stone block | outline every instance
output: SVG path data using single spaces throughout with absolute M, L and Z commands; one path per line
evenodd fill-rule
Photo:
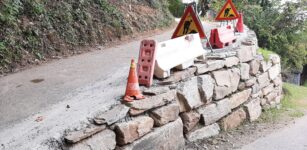
M 198 87 L 202 101 L 205 103 L 207 103 L 211 102 L 212 97 L 213 95 L 214 85 L 214 81 L 210 75 L 200 75 L 202 76 L 198 76 Z
M 239 126 L 240 126 L 240 125 L 246 118 L 246 114 L 243 108 L 241 108 L 233 112 L 229 115 L 221 120 L 221 128 L 225 131 L 227 131 L 235 128 Z
M 258 76 L 257 82 L 259 83 L 259 86 L 261 89 L 269 85 L 270 83 L 269 76 L 267 72 L 264 73 Z
M 160 82 L 159 84 L 164 85 L 166 85 L 176 83 L 180 81 L 183 81 L 188 79 L 194 76 L 197 69 L 196 67 L 192 67 L 188 68 L 182 71 L 178 71 L 174 72 L 175 73 L 168 78 Z
M 133 101 L 133 102 L 126 104 L 129 105 L 131 107 L 130 112 L 129 110 L 130 115 L 137 115 L 144 112 L 145 111 L 154 108 L 162 106 L 171 102 L 175 100 L 176 92 L 176 90 L 172 90 L 165 93 L 155 96 L 148 97 L 142 100 L 137 101 Z
M 198 75 L 206 73 L 210 71 L 211 71 L 217 70 L 223 68 L 225 64 L 224 60 L 210 60 L 208 61 L 204 64 L 195 64 L 195 65 L 197 68 L 197 73 Z
M 231 109 L 233 109 L 239 106 L 248 100 L 251 94 L 252 89 L 248 89 L 234 94 L 231 96 L 229 100 L 230 100 Z
M 195 111 L 189 111 L 191 112 L 186 112 L 181 114 L 180 116 L 183 122 L 183 129 L 184 133 L 187 133 L 195 127 L 198 123 L 200 119 L 200 114 Z
M 229 57 L 225 59 L 225 66 L 229 68 L 230 67 L 238 65 L 239 61 L 240 60 L 236 57 Z
M 230 103 L 229 99 L 227 98 L 219 101 L 215 104 L 214 103 L 206 106 L 203 106 L 197 109 L 198 113 L 202 114 L 201 115 L 201 122 L 206 126 L 211 124 L 217 121 L 231 112 Z
M 90 138 L 88 138 L 78 143 L 71 145 L 64 149 L 73 150 L 91 150 L 95 149 L 100 150 L 108 150 L 115 149 L 116 145 L 116 136 L 115 134 L 112 130 L 108 130 L 108 129 L 94 135 Z
M 271 80 L 273 80 L 277 78 L 278 76 L 279 74 L 280 76 L 281 70 L 281 66 L 278 64 L 275 65 L 268 70 L 269 76 Z
M 252 122 L 258 119 L 260 116 L 262 112 L 262 109 L 260 103 L 260 98 L 256 98 L 258 99 L 254 99 L 249 102 L 250 103 L 245 104 L 245 107 L 244 107 L 246 111 L 247 116 L 250 122 Z
M 260 64 L 260 71 L 265 72 L 272 67 L 272 62 L 270 61 L 261 61 Z
M 73 131 L 68 133 L 64 138 L 65 142 L 71 144 L 76 143 L 93 135 L 106 129 L 106 126 L 105 125 L 101 126 L 96 126 L 92 125 L 88 127 L 87 127 L 84 129 L 77 131 Z
M 190 133 L 186 135 L 187 139 L 192 142 L 197 140 L 204 139 L 214 136 L 219 134 L 220 128 L 218 124 L 216 123 L 213 124 L 208 126 L 206 126 L 191 132 Z
M 152 130 L 154 124 L 154 120 L 152 118 L 145 116 L 140 116 L 142 117 L 133 118 L 133 120 L 127 122 L 119 123 L 118 123 L 115 125 L 116 139 L 118 145 L 124 145 L 130 143 L 131 143 L 137 139 L 138 139 L 148 133 Z
M 238 87 L 240 80 L 240 70 L 236 68 L 233 69 L 224 71 L 219 71 L 213 72 L 213 75 L 216 81 L 217 85 L 215 86 L 214 93 L 214 99 L 217 100 L 221 99 L 230 94 L 238 89 Z
M 245 82 L 246 87 L 251 87 L 256 84 L 257 80 L 256 81 L 256 77 L 253 77 L 251 78 Z
M 162 126 L 168 123 L 177 119 L 179 115 L 179 107 L 177 103 L 173 103 L 165 106 L 163 106 L 152 111 L 150 111 L 149 115 L 154 121 L 154 125 L 160 127 L 158 126 Z
M 282 85 L 282 79 L 281 75 L 277 75 L 279 76 L 277 77 L 273 80 L 273 82 L 275 86 L 279 86 Z
M 241 92 L 243 90 L 247 87 L 246 86 L 245 82 L 240 82 L 238 88 Z
M 127 114 L 129 110 L 129 107 L 128 107 L 124 105 L 120 104 L 115 106 L 111 109 L 107 111 L 97 115 L 96 117 L 95 115 L 94 122 L 97 124 L 105 124 L 110 125 L 125 117 Z M 115 114 L 117 115 L 114 115 Z
M 257 83 L 253 85 L 252 88 L 252 94 L 255 94 L 259 92 L 260 90 L 261 92 L 261 89 L 258 83 Z
M 252 75 L 256 75 L 258 72 L 260 68 L 260 61 L 256 59 L 255 59 L 251 61 L 250 64 L 250 74 Z
M 275 65 L 276 64 L 280 64 L 280 59 L 279 55 L 275 54 L 269 54 L 269 57 L 273 64 Z
M 150 133 L 138 140 L 129 145 L 127 145 L 123 147 L 118 148 L 118 149 L 123 150 L 153 150 L 157 149 L 166 150 L 184 150 L 185 146 L 185 140 L 183 134 L 183 127 L 182 122 L 180 118 L 179 118 L 175 121 L 167 124 L 161 127 L 157 128 L 156 128 Z
M 181 104 L 185 104 L 184 105 L 183 107 L 187 109 L 184 109 L 188 111 L 190 110 L 198 107 L 202 105 L 203 105 L 203 103 L 200 96 L 198 88 L 198 82 L 197 77 L 193 77 L 192 79 L 182 83 L 178 85 L 178 89 L 177 94 L 179 101 L 181 101 L 180 105 Z
M 238 53 L 237 54 L 240 61 L 242 63 L 250 61 L 254 59 L 256 51 L 253 47 L 254 46 L 248 46 L 240 45 L 242 46 L 238 49 Z
M 273 101 L 278 95 L 277 92 L 273 92 L 269 93 L 269 94 L 265 96 L 266 100 L 269 102 Z
M 270 93 L 274 90 L 274 84 L 271 84 L 266 87 L 262 89 L 263 96 L 264 95 L 268 95 Z
M 154 96 L 162 94 L 167 92 L 171 89 L 169 87 L 165 86 L 159 86 L 155 87 L 146 88 L 143 90 L 143 94 L 146 95 Z
M 241 63 L 240 66 L 241 79 L 244 80 L 248 80 L 250 77 L 250 65 L 246 63 Z

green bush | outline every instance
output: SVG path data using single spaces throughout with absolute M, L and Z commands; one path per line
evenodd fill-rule
M 181 0 L 168 0 L 169 4 L 169 9 L 173 16 L 176 17 L 181 17 L 183 14 L 185 8 L 184 7 L 183 2 L 182 4 Z

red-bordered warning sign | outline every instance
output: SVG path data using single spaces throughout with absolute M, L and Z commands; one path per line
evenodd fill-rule
M 182 17 L 174 33 L 173 34 L 172 39 L 175 38 L 185 35 L 193 33 L 199 33 L 201 39 L 204 39 L 205 37 L 205 35 L 202 24 L 201 24 L 200 20 L 197 15 L 196 15 L 194 10 L 192 6 L 193 5 L 189 5 L 186 9 L 183 16 Z
M 225 4 L 217 16 L 215 20 L 219 21 L 228 20 L 233 20 L 239 18 L 239 15 L 234 5 L 231 0 L 227 0 Z

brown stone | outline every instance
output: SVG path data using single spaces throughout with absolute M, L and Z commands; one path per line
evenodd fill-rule
M 148 134 L 136 141 L 131 144 L 118 148 L 121 150 L 172 150 L 183 150 L 185 147 L 185 140 L 183 134 L 183 130 L 182 122 L 180 118 L 179 118 L 175 121 L 167 124 L 161 127 L 157 128 L 155 128 L 152 132 Z
M 221 120 L 221 128 L 225 131 L 230 130 L 228 129 L 233 129 L 239 126 L 246 118 L 246 114 L 243 108 L 241 108 L 233 112 L 229 115 Z
M 128 104 L 131 108 L 129 112 L 132 115 L 137 115 L 146 111 L 150 109 L 162 106 L 175 100 L 176 92 L 175 90 L 172 90 L 165 93 L 155 96 L 148 97 L 142 100 L 134 101 Z
M 270 93 L 274 90 L 274 84 L 271 84 L 266 87 L 262 89 L 262 93 L 265 95 L 268 95 Z
M 239 106 L 248 100 L 251 94 L 252 89 L 251 91 L 251 89 L 248 89 L 234 94 L 230 97 L 230 101 L 231 109 L 233 109 Z
M 250 74 L 252 75 L 256 75 L 258 72 L 260 68 L 260 61 L 256 59 L 255 59 L 251 61 L 250 64 Z
M 84 129 L 77 131 L 73 131 L 68 133 L 64 138 L 64 139 L 66 142 L 71 144 L 76 143 L 93 135 L 106 129 L 106 125 L 100 126 L 90 125 L 92 126 L 87 127 Z
M 127 122 L 119 123 L 118 123 L 115 125 L 116 139 L 118 145 L 124 145 L 132 142 L 150 132 L 153 127 L 154 123 L 154 121 L 152 118 L 145 116 L 140 116 L 142 117 L 133 118 L 133 120 Z
M 154 121 L 154 125 L 160 127 L 158 126 L 162 126 L 168 123 L 177 119 L 179 115 L 179 107 L 177 103 L 172 103 L 174 104 L 168 104 L 170 105 L 163 106 L 152 111 L 150 111 L 149 115 Z
M 194 111 L 189 111 L 191 112 L 187 112 L 183 113 L 180 115 L 183 122 L 183 129 L 184 133 L 187 133 L 195 127 L 198 123 L 200 119 L 200 114 Z
M 245 104 L 245 108 L 247 116 L 250 122 L 252 122 L 258 119 L 260 116 L 262 112 L 262 109 L 260 103 L 260 98 L 256 98 L 258 99 L 254 99 L 249 102 L 250 103 Z
M 264 73 L 258 76 L 257 82 L 259 83 L 259 86 L 261 89 L 265 87 L 270 84 L 269 76 L 267 72 Z

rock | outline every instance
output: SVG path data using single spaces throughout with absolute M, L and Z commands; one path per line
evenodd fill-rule
M 160 127 L 158 126 L 162 126 L 168 123 L 177 119 L 179 115 L 179 107 L 177 103 L 173 103 L 168 105 L 167 105 L 156 109 L 150 112 L 149 115 L 154 121 L 154 125 Z
M 211 124 L 217 121 L 226 115 L 230 112 L 231 112 L 230 103 L 229 99 L 227 98 L 219 101 L 215 104 L 214 103 L 206 106 L 201 107 L 197 109 L 198 113 L 202 114 L 201 115 L 201 122 L 206 126 Z
M 264 73 L 260 75 L 259 75 L 257 80 L 259 84 L 259 86 L 261 89 L 269 85 L 270 83 L 269 77 L 267 72 Z
M 250 101 L 250 102 L 245 105 L 245 108 L 247 116 L 250 122 L 252 122 L 256 120 L 260 117 L 262 110 L 261 106 L 260 105 L 260 99 L 258 98 L 256 99 L 254 99 Z
M 142 116 L 140 117 L 135 118 L 132 120 L 127 122 L 119 123 L 118 123 L 115 125 L 116 139 L 118 145 L 124 145 L 132 142 L 150 132 L 153 127 L 154 123 L 154 120 L 151 118 L 146 116 Z
M 276 92 L 273 92 L 269 93 L 269 94 L 265 96 L 266 100 L 269 102 L 273 101 L 278 95 Z
M 250 64 L 250 74 L 252 75 L 256 75 L 258 72 L 260 68 L 260 61 L 256 59 L 255 59 L 251 61 Z
M 202 101 L 205 103 L 207 103 L 211 102 L 211 101 L 213 94 L 214 85 L 214 81 L 210 75 L 201 75 L 203 76 L 198 76 L 198 87 Z
M 198 123 L 200 119 L 200 114 L 194 111 L 189 111 L 191 112 L 186 112 L 181 114 L 180 116 L 183 122 L 183 129 L 184 133 L 187 133 L 195 127 Z
M 225 71 L 219 71 L 213 72 L 213 75 L 216 81 L 217 85 L 215 86 L 214 93 L 214 100 L 218 100 L 221 99 L 230 94 L 238 89 L 238 87 L 240 80 L 240 70 L 236 68 L 234 69 L 233 69 Z
M 191 67 L 186 69 L 182 71 L 173 72 L 175 73 L 172 75 L 167 79 L 160 82 L 159 84 L 166 85 L 166 84 L 177 83 L 177 82 L 186 80 L 194 76 L 195 73 L 197 69 L 196 67 Z
M 78 143 L 72 145 L 67 148 L 67 149 L 72 150 L 91 150 L 95 149 L 100 150 L 108 150 L 115 149 L 116 145 L 116 136 L 115 134 L 112 130 L 108 130 L 108 129 L 94 135 L 90 138 L 84 140 Z
M 197 68 L 197 73 L 198 75 L 203 74 L 207 72 L 217 70 L 223 68 L 225 64 L 224 60 L 210 60 L 208 61 L 204 64 L 195 64 L 195 65 Z
M 265 72 L 272 67 L 272 62 L 271 61 L 265 62 L 267 61 L 261 61 L 260 66 L 260 70 L 263 72 Z
M 272 80 L 276 79 L 281 72 L 281 66 L 278 64 L 275 65 L 268 70 L 269 76 L 271 80 Z
M 231 67 L 237 65 L 238 65 L 239 61 L 240 60 L 236 57 L 229 57 L 225 59 L 225 66 L 227 67 Z
M 255 83 L 256 85 L 256 81 L 257 82 L 255 77 L 252 77 L 252 78 L 246 81 L 245 83 L 246 87 L 250 87 L 254 85 Z
M 252 88 L 252 94 L 255 94 L 259 92 L 260 90 L 261 92 L 261 89 L 258 83 L 257 83 L 253 85 Z
M 279 64 L 280 63 L 280 59 L 279 55 L 275 54 L 269 54 L 269 57 L 273 64 L 276 65 L 274 64 Z
M 212 73 L 217 85 L 219 86 L 223 86 L 230 87 L 231 83 L 230 82 L 230 74 L 229 70 L 223 70 L 221 71 L 216 71 Z
M 238 49 L 238 53 L 237 54 L 239 59 L 241 63 L 247 62 L 253 59 L 254 59 L 256 49 L 253 48 L 253 46 L 248 46 L 240 45 L 242 46 Z
M 229 115 L 221 120 L 221 128 L 225 131 L 229 131 L 227 130 L 233 129 L 239 126 L 246 118 L 246 114 L 243 108 L 241 108 L 233 112 Z
M 245 82 L 240 82 L 238 88 L 241 92 L 243 90 L 247 87 L 246 86 Z
M 271 84 L 266 87 L 262 89 L 262 93 L 265 95 L 267 95 L 274 90 L 274 84 Z
M 129 107 L 119 104 L 121 105 L 117 105 L 110 110 L 102 113 L 102 114 L 97 115 L 94 119 L 94 122 L 97 124 L 102 125 L 100 124 L 105 124 L 110 125 L 125 117 L 127 114 L 129 110 Z M 114 115 L 115 114 L 117 115 Z
M 239 106 L 248 100 L 251 94 L 252 89 L 251 91 L 251 89 L 248 89 L 243 91 L 232 95 L 229 100 L 230 100 L 230 105 L 231 109 L 233 109 Z
M 154 108 L 162 106 L 171 102 L 175 100 L 176 92 L 175 90 L 172 90 L 162 94 L 156 96 L 152 96 L 144 99 L 142 100 L 134 101 L 130 103 L 127 104 L 130 105 L 131 108 L 129 112 L 132 115 L 137 115 L 144 112 L 145 111 Z
M 155 87 L 145 88 L 143 92 L 144 95 L 152 95 L 150 96 L 159 95 L 167 92 L 171 89 L 169 87 L 161 86 L 157 86 L 159 87 Z
M 145 136 L 129 145 L 119 148 L 121 150 L 153 150 L 157 149 L 166 150 L 183 150 L 185 147 L 185 140 L 183 134 L 183 127 L 182 122 L 180 118 L 179 118 L 175 121 L 167 124 L 161 127 L 157 128 L 154 129 L 154 131 L 146 135 Z
M 282 85 L 282 79 L 281 75 L 277 75 L 279 76 L 277 77 L 273 80 L 273 82 L 275 86 L 279 86 Z
M 258 92 L 251 95 L 251 98 L 254 98 L 252 99 L 256 98 L 261 97 L 259 98 L 263 97 L 263 94 L 261 90 L 259 91 Z
M 244 80 L 248 80 L 250 77 L 249 72 L 250 74 L 250 65 L 246 63 L 241 63 L 240 65 L 241 79 Z
M 87 127 L 84 129 L 77 131 L 73 131 L 67 134 L 64 138 L 65 142 L 71 144 L 76 143 L 93 135 L 106 129 L 106 126 L 105 125 L 101 126 L 96 126 L 92 125 L 92 126 Z
M 201 128 L 191 132 L 192 133 L 187 134 L 187 136 L 186 136 L 188 140 L 192 142 L 197 140 L 204 139 L 214 136 L 219 134 L 220 128 L 218 124 L 216 123 L 213 124 L 208 126 L 206 126 Z
M 275 104 L 280 104 L 281 102 L 282 96 L 280 95 L 276 97 L 274 101 L 277 103 Z
M 189 111 L 190 110 L 198 107 L 202 105 L 203 105 L 203 103 L 200 96 L 198 88 L 198 84 L 197 77 L 193 77 L 191 80 L 184 82 L 178 85 L 179 89 L 178 87 L 177 95 L 180 102 L 181 101 L 180 105 L 181 104 L 185 104 L 184 105 L 185 110 Z

